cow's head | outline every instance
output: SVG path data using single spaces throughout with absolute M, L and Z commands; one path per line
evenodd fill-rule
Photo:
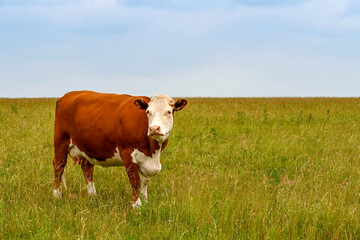
M 187 99 L 179 99 L 176 101 L 168 96 L 164 95 L 156 95 L 151 98 L 150 102 L 147 102 L 143 99 L 139 98 L 134 100 L 134 104 L 140 109 L 146 111 L 148 119 L 148 130 L 147 135 L 158 141 L 160 143 L 164 142 L 169 136 L 171 132 L 173 125 L 174 116 L 174 112 L 183 109 L 187 103 Z

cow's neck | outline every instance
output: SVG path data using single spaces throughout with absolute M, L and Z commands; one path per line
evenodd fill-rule
M 161 153 L 166 146 L 168 141 L 167 139 L 165 142 L 160 143 L 154 139 L 150 137 L 148 137 L 148 147 L 147 145 L 146 149 L 141 149 L 143 150 L 142 152 L 147 156 L 151 157 L 157 150 L 161 149 Z

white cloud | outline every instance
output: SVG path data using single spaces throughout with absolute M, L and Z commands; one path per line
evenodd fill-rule
M 359 31 L 360 29 L 360 16 L 346 16 L 348 17 L 341 18 L 337 24 L 337 26 L 341 27 L 343 29 L 348 30 L 352 30 Z
M 265 6 L 256 7 L 242 6 L 238 6 L 235 11 L 236 17 L 253 19 L 256 18 L 263 18 L 267 20 L 271 19 L 276 20 L 282 20 L 284 24 L 304 24 L 311 27 L 322 28 L 322 27 L 329 28 L 336 28 L 344 26 L 340 23 L 347 20 L 346 12 L 351 9 L 349 9 L 351 5 L 351 0 L 345 0 L 341 1 L 335 0 L 311 0 L 304 3 L 287 6 L 277 6 L 273 7 Z

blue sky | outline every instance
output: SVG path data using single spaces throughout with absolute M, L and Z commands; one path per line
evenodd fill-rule
M 244 0 L 240 1 L 230 0 L 172 0 L 168 1 L 122 0 L 0 0 L 0 97 L 58 97 L 69 91 L 87 89 L 99 91 L 151 96 L 158 93 L 164 93 L 173 96 L 234 97 L 275 96 L 360 96 L 360 1 L 350 0 Z

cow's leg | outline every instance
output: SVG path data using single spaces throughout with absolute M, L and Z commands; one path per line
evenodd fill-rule
M 64 172 L 64 168 L 65 168 L 67 162 L 67 158 L 69 143 L 70 143 L 69 139 L 63 138 L 63 139 L 55 137 L 54 146 L 55 144 L 55 156 L 53 160 L 54 172 L 54 186 L 53 195 L 56 199 L 61 197 L 60 185 L 62 176 Z
M 137 165 L 134 163 L 132 163 L 127 166 L 125 166 L 126 168 L 127 174 L 129 178 L 131 186 L 132 186 L 133 194 L 133 205 L 132 203 L 133 208 L 139 207 L 141 206 L 140 193 L 140 187 L 141 183 Z
M 88 194 L 94 196 L 96 195 L 96 191 L 93 180 L 94 165 L 89 162 L 85 159 L 82 159 L 81 164 L 81 166 L 87 185 Z
M 138 166 L 133 162 L 133 158 L 131 155 L 132 151 L 124 151 L 120 153 L 120 154 L 125 166 L 127 174 L 129 178 L 130 182 L 133 192 L 133 205 L 132 203 L 133 208 L 139 207 L 141 206 L 140 193 L 140 187 L 141 183 L 140 178 L 138 171 Z
M 141 176 L 141 193 L 144 197 L 144 199 L 147 203 L 148 198 L 147 191 L 147 186 L 150 180 L 150 178 L 144 177 L 142 174 Z

